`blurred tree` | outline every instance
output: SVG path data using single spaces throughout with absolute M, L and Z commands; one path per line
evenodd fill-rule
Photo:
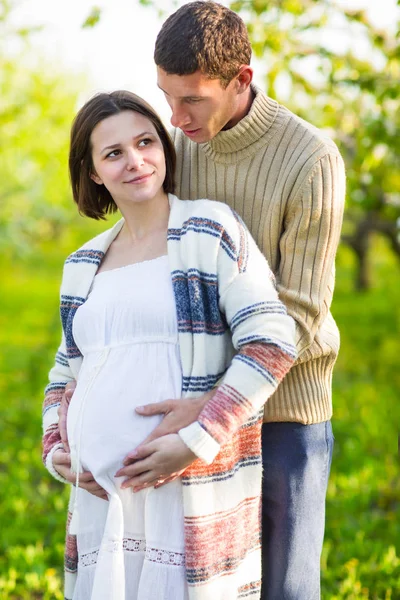
M 400 217 L 400 111 L 399 93 L 400 77 L 400 50 L 399 41 L 400 17 L 397 12 L 397 29 L 381 31 L 370 22 L 365 11 L 346 8 L 347 3 L 330 0 L 237 0 L 231 4 L 231 8 L 242 15 L 247 24 L 255 55 L 262 61 L 269 96 L 282 100 L 295 112 L 317 126 L 328 130 L 339 146 L 347 166 L 347 207 L 342 239 L 354 250 L 358 262 L 357 287 L 362 290 L 369 286 L 368 252 L 371 234 L 377 232 L 389 239 L 392 249 L 400 259 L 399 221 Z
M 69 130 L 76 106 L 79 86 L 78 79 L 72 80 L 70 74 L 57 72 L 54 66 L 45 63 L 36 68 L 28 67 L 29 41 L 34 29 L 12 29 L 10 16 L 15 3 L 5 0 L 0 0 L 0 87 L 1 91 L 0 112 L 0 129 L 1 133 L 0 152 L 0 199 L 2 209 L 0 213 L 0 249 L 2 253 L 24 253 L 36 248 L 41 242 L 58 238 L 61 228 L 73 218 L 67 171 L 67 159 Z

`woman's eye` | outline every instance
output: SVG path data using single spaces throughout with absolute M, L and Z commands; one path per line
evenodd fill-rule
M 107 158 L 112 158 L 119 155 L 117 154 L 120 154 L 120 150 L 113 150 L 113 151 L 108 154 L 107 153 Z
M 143 139 L 139 142 L 139 146 L 146 146 L 152 142 L 153 141 L 149 138 L 145 138 Z

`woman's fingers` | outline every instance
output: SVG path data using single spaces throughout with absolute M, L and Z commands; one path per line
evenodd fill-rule
M 71 461 L 70 454 L 60 449 L 55 451 L 53 457 L 53 465 L 57 472 L 69 482 L 75 484 L 76 480 L 76 474 L 71 471 Z M 107 492 L 94 480 L 92 473 L 88 471 L 85 471 L 79 474 L 79 487 L 95 495 L 104 499 L 108 499 Z
M 80 487 L 91 494 L 104 499 L 108 499 L 107 493 L 106 492 L 97 482 L 93 480 L 92 482 L 86 483 L 84 482 L 80 483 L 79 487 Z
M 132 487 L 133 492 L 137 492 L 148 487 L 152 487 L 156 485 L 159 480 L 162 480 L 162 476 L 157 474 L 153 471 L 148 471 L 133 478 L 127 480 L 120 486 L 124 489 L 130 487 Z
M 88 471 L 83 471 L 85 472 L 79 474 L 79 486 L 92 494 L 104 499 L 108 500 L 108 496 L 106 492 L 97 482 L 93 477 L 92 473 Z M 75 479 L 76 481 L 76 474 Z
M 146 446 L 143 442 L 140 446 L 128 454 L 125 458 L 123 462 L 124 466 L 127 466 L 133 464 L 138 461 L 145 459 L 153 454 L 155 447 L 150 443 L 146 444 Z
M 53 454 L 52 459 L 53 465 L 56 471 L 66 480 L 71 483 L 73 482 L 73 474 L 70 469 L 71 465 L 71 460 L 70 455 L 63 450 L 58 448 Z
M 181 477 L 185 470 L 186 469 L 182 469 L 182 470 L 177 472 L 170 476 L 164 479 L 159 480 L 156 482 L 155 489 L 157 489 L 171 482 L 180 477 Z
M 154 453 L 153 453 L 145 459 L 142 459 L 120 469 L 116 474 L 116 476 L 128 477 L 120 486 L 124 489 L 129 487 L 138 488 L 149 487 L 156 484 L 159 479 L 163 479 L 167 475 L 162 472 L 163 466 L 154 459 Z M 134 491 L 138 491 L 135 488 Z
M 95 481 L 93 476 L 91 472 L 87 471 L 85 471 L 79 474 L 79 481 L 83 483 L 88 483 L 92 481 Z
M 54 467 L 61 466 L 66 466 L 70 467 L 71 465 L 71 459 L 70 454 L 61 449 L 59 449 L 54 452 L 52 459 Z
M 150 470 L 152 470 L 153 466 L 151 459 L 151 455 L 143 459 L 135 461 L 131 464 L 125 466 L 121 469 L 118 470 L 115 474 L 116 477 L 127 477 L 131 478 L 137 476 Z
M 76 387 L 76 383 L 75 381 L 69 382 L 66 386 L 58 411 L 59 420 L 58 425 L 60 433 L 61 440 L 64 446 L 64 448 L 68 453 L 70 450 L 68 442 L 67 429 L 67 417 L 69 404 Z

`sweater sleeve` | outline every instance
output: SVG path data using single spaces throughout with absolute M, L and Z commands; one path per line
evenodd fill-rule
M 237 230 L 234 239 L 240 239 L 234 261 L 220 246 L 218 261 L 218 287 L 221 311 L 225 316 L 231 331 L 233 344 L 237 352 L 226 372 L 222 382 L 215 394 L 199 415 L 198 421 L 179 431 L 180 437 L 197 456 L 208 464 L 212 462 L 223 444 L 228 441 L 237 429 L 258 413 L 296 359 L 294 330 L 294 323 L 278 296 L 272 273 L 267 262 L 242 222 L 237 217 Z
M 320 159 L 312 168 L 298 188 L 296 193 L 289 204 L 285 220 L 285 229 L 280 240 L 280 262 L 277 278 L 279 295 L 296 323 L 296 345 L 299 358 L 313 343 L 315 335 L 328 313 L 333 294 L 334 274 L 334 261 L 340 237 L 344 206 L 345 190 L 345 176 L 343 162 L 339 154 L 330 153 Z

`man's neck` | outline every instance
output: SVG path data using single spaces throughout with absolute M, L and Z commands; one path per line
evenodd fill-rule
M 245 93 L 241 94 L 241 100 L 239 105 L 235 114 L 222 129 L 223 131 L 228 130 L 232 128 L 244 118 L 249 112 L 255 97 L 255 94 L 250 85 Z

